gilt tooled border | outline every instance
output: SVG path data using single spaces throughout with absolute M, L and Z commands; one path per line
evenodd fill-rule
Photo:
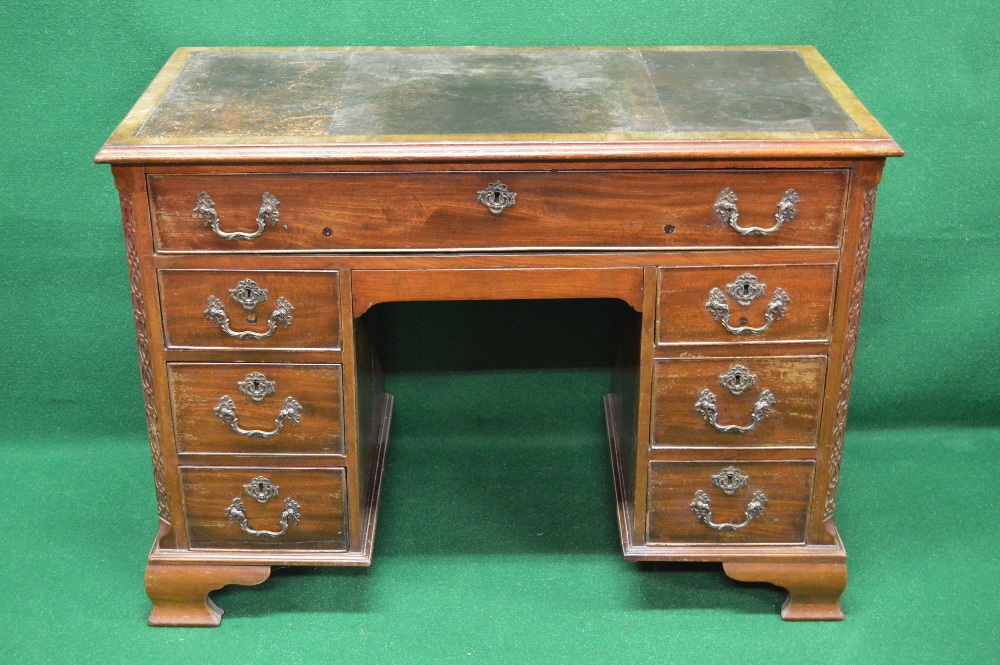
M 830 474 L 824 516 L 824 520 L 831 520 L 835 513 L 851 385 L 856 352 L 858 332 L 870 246 L 876 197 L 876 187 L 865 190 L 859 242 L 855 264 L 854 277 L 849 305 L 848 325 L 845 338 L 843 362 L 841 370 L 841 385 L 838 398 L 830 465 Z
M 125 241 L 134 314 L 141 378 L 142 382 L 158 512 L 160 520 L 165 523 L 170 524 L 162 451 L 157 421 L 157 415 L 153 384 L 153 376 L 149 350 L 148 330 L 141 285 L 141 278 L 136 238 L 136 230 L 131 197 L 123 193 L 120 196 Z

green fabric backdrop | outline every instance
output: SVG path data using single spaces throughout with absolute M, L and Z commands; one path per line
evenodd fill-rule
M 180 2 L 4 3 L 0 15 L 7 32 L 0 56 L 3 93 L 0 97 L 0 183 L 8 209 L 0 226 L 0 263 L 4 319 L 0 365 L 11 379 L 3 383 L 1 407 L 7 435 L 52 430 L 52 418 L 32 417 L 42 403 L 60 414 L 58 427 L 75 435 L 135 432 L 142 424 L 117 198 L 106 166 L 94 166 L 90 159 L 175 48 L 182 45 L 496 44 L 500 45 L 719 44 L 814 44 L 908 153 L 888 164 L 879 196 L 851 414 L 852 427 L 999 424 L 995 385 L 1000 363 L 994 295 L 1000 291 L 1000 222 L 990 186 L 998 184 L 998 4 L 990 0 L 954 2 L 717 1 L 643 2 L 585 0 L 484 2 L 452 2 Z
M 220 652 L 226 638 L 198 634 L 184 651 L 170 651 L 181 632 L 142 630 L 141 570 L 154 512 L 117 195 L 107 167 L 91 164 L 93 155 L 175 48 L 184 45 L 543 45 L 814 44 L 908 154 L 888 164 L 880 190 L 858 354 L 842 495 L 842 530 L 853 555 L 854 628 L 784 627 L 768 622 L 780 596 L 762 587 L 742 606 L 745 588 L 725 585 L 715 572 L 644 579 L 639 605 L 602 605 L 595 590 L 556 584 L 555 579 L 592 580 L 607 599 L 609 581 L 640 573 L 616 560 L 610 501 L 577 496 L 569 482 L 540 497 L 520 486 L 508 509 L 532 516 L 542 501 L 571 507 L 578 527 L 596 510 L 597 535 L 572 528 L 546 547 L 514 543 L 515 559 L 484 557 L 518 538 L 500 522 L 459 533 L 485 544 L 436 549 L 405 506 L 422 500 L 456 510 L 429 513 L 434 530 L 463 525 L 469 498 L 491 483 L 518 483 L 500 471 L 452 493 L 453 475 L 432 468 L 426 486 L 419 479 L 422 446 L 478 447 L 469 465 L 492 454 L 526 456 L 526 472 L 558 461 L 513 437 L 551 436 L 594 464 L 568 465 L 569 477 L 608 492 L 598 400 L 606 384 L 607 304 L 564 304 L 561 312 L 593 327 L 564 357 L 542 341 L 561 324 L 530 305 L 401 305 L 382 311 L 398 412 L 390 466 L 400 480 L 386 485 L 386 513 L 372 573 L 329 571 L 305 582 L 294 577 L 271 583 L 291 591 L 226 591 L 225 601 L 243 615 L 253 615 L 256 599 L 273 604 L 251 622 L 228 621 L 254 655 L 279 654 L 278 644 L 301 640 L 291 654 L 318 656 L 326 640 L 341 640 L 344 653 L 408 660 L 426 656 L 460 660 L 473 651 L 498 659 L 599 660 L 619 650 L 643 661 L 652 652 L 695 658 L 704 639 L 746 636 L 750 619 L 759 635 L 735 654 L 801 658 L 808 643 L 845 648 L 857 658 L 935 655 L 951 662 L 997 651 L 997 597 L 983 594 L 967 614 L 956 609 L 996 580 L 985 573 L 997 527 L 971 522 L 971 512 L 987 519 L 998 501 L 988 489 L 998 454 L 1000 346 L 996 300 L 1000 287 L 1000 221 L 997 214 L 1000 11 L 995 0 L 954 1 L 682 0 L 672 2 L 591 0 L 260 2 L 244 0 L 4 2 L 0 5 L 0 197 L 5 209 L 0 222 L 0 461 L 10 508 L 0 520 L 0 592 L 15 596 L 0 612 L 0 656 L 56 649 L 70 660 L 114 660 L 172 653 L 226 660 L 240 651 Z M 413 586 L 394 603 L 386 599 L 316 600 L 332 583 L 339 597 L 377 588 L 378 575 L 390 575 L 395 561 L 403 585 L 431 578 L 433 589 Z M 498 345 L 512 339 L 531 361 L 518 371 L 498 371 L 487 344 L 469 345 L 467 328 Z M 893 572 L 874 564 L 887 546 L 903 558 L 923 549 L 923 517 L 940 528 L 928 544 L 935 554 Z M 424 553 L 453 557 L 459 569 L 418 567 Z M 572 553 L 592 568 L 560 573 L 559 563 Z M 406 613 L 414 609 L 455 622 L 452 630 Z M 418 344 L 431 342 L 443 351 L 429 358 L 418 353 Z M 637 626 L 630 640 L 608 627 L 629 623 Z M 547 585 L 575 599 L 540 597 Z M 945 532 L 973 549 L 949 549 Z M 864 636 L 896 646 L 868 650 Z M 488 620 L 475 601 L 494 603 Z M 363 648 L 349 640 L 368 628 Z

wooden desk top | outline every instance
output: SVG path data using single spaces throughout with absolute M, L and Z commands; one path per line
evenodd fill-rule
M 481 47 L 401 48 L 254 48 L 184 48 L 177 50 L 97 156 L 97 162 L 341 161 L 366 160 L 646 158 L 884 157 L 903 153 L 813 47 L 505 48 Z

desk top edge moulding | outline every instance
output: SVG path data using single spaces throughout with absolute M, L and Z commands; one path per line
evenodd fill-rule
M 885 159 L 903 152 L 812 46 L 500 48 L 494 47 L 180 48 L 173 55 L 94 159 L 110 164 L 120 196 L 159 521 L 144 581 L 153 606 L 149 625 L 218 626 L 223 612 L 208 595 L 226 584 L 259 585 L 276 565 L 371 565 L 391 422 L 394 397 L 386 394 L 371 306 L 402 301 L 603 298 L 617 300 L 616 365 L 604 408 L 622 552 L 627 561 L 719 561 L 731 579 L 780 585 L 789 594 L 780 614 L 787 620 L 842 620 L 840 597 L 847 583 L 846 554 L 835 524 L 841 460 L 876 195 Z

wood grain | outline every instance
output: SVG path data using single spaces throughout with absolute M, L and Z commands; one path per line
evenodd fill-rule
M 377 271 L 353 270 L 354 316 L 360 316 L 374 304 L 386 302 L 415 301 L 581 298 L 619 298 L 638 311 L 642 310 L 643 274 L 642 268 L 620 268 L 616 269 L 512 269 L 395 271 L 389 270 Z
M 848 174 L 846 170 L 731 170 L 727 171 L 599 172 L 455 172 L 196 175 L 157 175 L 148 177 L 157 250 L 245 252 L 277 251 L 473 249 L 495 251 L 500 248 L 741 246 L 838 246 L 842 227 Z M 235 241 L 219 238 L 192 213 L 200 192 L 207 192 L 215 202 L 224 231 L 253 231 L 264 191 L 280 199 L 281 222 L 253 240 Z M 742 236 L 719 220 L 713 207 L 724 187 L 737 192 L 741 226 L 774 226 L 777 206 L 787 189 L 794 188 L 801 198 L 795 218 L 768 236 Z M 498 179 L 517 194 L 516 204 L 495 215 L 477 201 L 477 192 Z
M 146 623 L 151 626 L 196 627 L 214 627 L 220 624 L 223 610 L 208 596 L 210 592 L 231 584 L 256 585 L 265 581 L 270 575 L 270 566 L 194 565 L 175 565 L 150 562 L 145 571 L 145 587 L 153 607 Z
M 756 356 L 716 359 L 673 358 L 656 360 L 655 370 L 653 420 L 653 447 L 722 447 L 726 448 L 799 446 L 813 448 L 817 446 L 826 368 L 826 357 L 771 357 Z M 751 432 L 723 433 L 716 430 L 694 407 L 703 389 L 709 389 L 717 396 L 718 424 L 750 425 L 755 404 L 763 390 L 771 390 L 777 399 L 770 413 Z M 756 377 L 756 383 L 739 395 L 734 395 L 720 384 L 719 377 L 735 366 L 743 367 Z
M 658 344 L 697 343 L 739 343 L 748 344 L 778 341 L 824 341 L 828 339 L 836 272 L 836 265 L 786 265 L 782 266 L 745 264 L 725 267 L 669 268 L 660 270 L 657 333 Z M 746 325 L 759 327 L 765 324 L 767 308 L 777 288 L 783 289 L 790 297 L 785 314 L 762 333 L 750 335 L 735 335 L 726 330 L 706 308 L 713 287 L 722 290 L 730 307 L 730 326 Z M 766 286 L 765 294 L 746 306 L 740 305 L 725 289 L 744 273 L 750 273 Z
M 804 543 L 809 499 L 815 464 L 809 461 L 752 462 L 734 460 L 728 463 L 712 462 L 650 462 L 647 544 L 695 544 L 712 543 L 736 545 L 745 544 Z M 734 531 L 715 531 L 699 521 L 689 506 L 697 490 L 703 490 L 709 495 L 715 523 L 744 521 L 746 506 L 756 490 L 762 491 L 767 497 L 765 514 L 742 529 Z M 712 476 L 729 466 L 735 466 L 749 478 L 747 486 L 729 497 L 712 483 Z
M 847 568 L 844 562 L 781 562 L 725 562 L 723 566 L 725 573 L 733 579 L 745 582 L 764 582 L 785 588 L 789 594 L 781 608 L 781 617 L 787 621 L 844 620 L 844 615 L 840 605 L 840 598 L 847 585 Z
M 168 365 L 172 405 L 178 449 L 180 453 L 281 454 L 342 454 L 344 450 L 344 426 L 342 412 L 342 370 L 341 365 L 173 363 Z M 287 397 L 292 397 L 302 406 L 299 424 L 285 421 L 280 432 L 271 438 L 253 438 L 239 434 L 215 415 L 214 410 L 223 396 L 229 396 L 236 405 L 239 426 L 244 430 L 275 430 L 275 420 Z M 274 383 L 274 394 L 256 401 L 239 390 L 239 383 L 253 372 L 263 374 L 266 379 Z
M 180 471 L 183 483 L 190 542 L 193 549 L 243 549 L 296 550 L 302 549 L 344 551 L 348 548 L 346 512 L 346 482 L 344 468 L 304 469 L 195 467 L 182 467 Z M 224 513 L 235 497 L 244 501 L 249 527 L 260 530 L 278 530 L 284 498 L 293 498 L 300 506 L 301 522 L 290 526 L 284 535 L 276 538 L 256 537 L 245 533 L 238 524 L 231 524 Z M 243 486 L 256 476 L 264 476 L 279 488 L 280 494 L 262 505 L 245 493 Z
M 249 270 L 160 270 L 159 275 L 165 337 L 168 348 L 223 348 L 237 350 L 294 348 L 299 349 L 339 349 L 341 338 L 338 308 L 338 273 L 333 271 L 264 271 Z M 273 335 L 265 339 L 238 339 L 225 333 L 204 315 L 211 295 L 222 301 L 232 329 L 237 332 L 247 330 L 265 334 L 269 328 L 269 319 L 280 296 L 286 298 L 294 308 L 292 322 L 287 327 L 279 323 Z M 248 313 L 228 294 L 244 279 L 253 279 L 260 288 L 268 290 L 268 299 Z
M 684 248 L 676 251 L 513 251 L 474 253 L 461 251 L 419 252 L 387 251 L 383 253 L 306 254 L 259 253 L 251 255 L 231 253 L 159 253 L 150 258 L 158 269 L 246 270 L 250 261 L 254 270 L 403 270 L 492 268 L 497 269 L 538 268 L 599 268 L 646 267 L 654 270 L 658 267 L 748 266 L 748 257 L 753 257 L 752 265 L 836 264 L 841 256 L 838 248 L 772 248 L 753 250 Z M 657 288 L 654 278 L 653 291 Z

